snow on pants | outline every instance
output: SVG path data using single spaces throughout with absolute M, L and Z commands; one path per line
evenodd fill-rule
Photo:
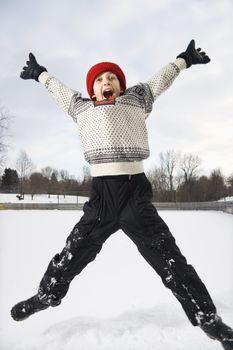
M 125 233 L 136 245 L 140 253 L 160 276 L 165 286 L 170 289 L 181 304 L 190 321 L 194 325 L 200 324 L 206 318 L 217 311 L 206 288 L 191 265 L 187 264 L 186 258 L 182 255 L 167 225 L 158 214 L 152 203 L 152 190 L 151 185 L 144 173 L 128 176 L 129 175 L 93 177 L 90 200 L 84 204 L 84 214 L 68 236 L 64 249 L 51 260 L 39 287 L 39 298 L 51 305 L 56 305 L 66 294 L 73 278 L 80 273 L 87 264 L 94 260 L 106 239 L 117 230 L 122 229 Z

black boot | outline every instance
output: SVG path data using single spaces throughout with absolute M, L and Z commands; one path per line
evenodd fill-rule
M 225 350 L 233 350 L 233 331 L 230 327 L 223 323 L 221 318 L 219 316 L 215 315 L 215 317 L 210 320 L 202 325 L 201 328 L 210 338 L 220 341 L 222 345 Z
M 33 314 L 42 310 L 44 310 L 48 308 L 50 306 L 46 304 L 44 304 L 39 300 L 38 295 L 34 295 L 34 296 L 27 300 L 17 303 L 11 310 L 11 314 L 12 318 L 16 321 L 20 321 L 24 320 Z

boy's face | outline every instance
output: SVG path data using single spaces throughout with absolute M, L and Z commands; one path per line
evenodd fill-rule
M 117 76 L 113 73 L 109 71 L 107 71 L 97 76 L 94 82 L 93 87 L 93 93 L 92 98 L 98 100 L 96 101 L 101 101 L 110 97 L 114 97 L 115 98 L 119 96 L 123 93 L 123 89 L 121 87 L 120 82 Z

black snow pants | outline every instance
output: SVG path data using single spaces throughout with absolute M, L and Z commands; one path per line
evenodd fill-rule
M 106 176 L 93 178 L 90 200 L 84 204 L 84 214 L 68 236 L 64 249 L 52 259 L 41 281 L 38 294 L 41 300 L 51 305 L 56 305 L 66 294 L 72 279 L 82 271 L 88 263 L 95 259 L 106 239 L 120 228 L 135 243 L 140 253 L 160 276 L 165 286 L 170 289 L 181 304 L 187 316 L 193 325 L 200 325 L 215 312 L 217 311 L 206 288 L 191 265 L 187 264 L 186 258 L 182 255 L 167 225 L 158 214 L 152 203 L 152 190 L 151 185 L 144 173 L 134 175 Z

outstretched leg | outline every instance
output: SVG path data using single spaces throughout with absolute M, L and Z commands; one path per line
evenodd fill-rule
M 165 286 L 170 289 L 181 304 L 187 316 L 193 325 L 198 326 L 211 338 L 220 341 L 225 350 L 233 350 L 233 331 L 230 327 L 223 323 L 221 318 L 217 314 L 216 308 L 205 286 L 197 274 L 192 265 L 188 264 L 185 258 L 181 253 L 175 242 L 175 240 L 169 232 L 164 232 L 160 234 L 156 234 L 153 240 L 148 231 L 144 232 L 143 238 L 139 239 L 139 236 L 125 230 L 126 234 L 134 241 L 142 255 L 152 267 L 160 276 Z
M 157 211 L 151 202 L 152 194 L 151 186 L 146 177 L 140 176 L 135 179 L 131 182 L 132 190 L 132 199 L 121 214 L 121 226 L 124 231 L 133 241 L 144 258 L 160 276 L 165 286 L 170 289 L 181 304 L 188 318 L 194 326 L 199 325 L 204 332 L 211 337 L 220 341 L 225 349 L 229 350 L 233 350 L 233 333 L 232 329 L 223 323 L 221 319 L 217 314 L 216 308 L 204 284 L 199 277 L 193 266 L 187 263 L 187 261 L 176 244 L 175 240 L 166 224 L 158 214 Z
M 60 304 L 62 299 L 66 294 L 69 288 L 70 283 L 74 277 L 80 273 L 85 267 L 89 263 L 94 260 L 96 256 L 100 251 L 104 242 L 111 234 L 117 230 L 116 223 L 110 220 L 106 212 L 104 217 L 101 215 L 103 203 L 103 200 L 99 194 L 98 181 L 94 180 L 92 186 L 92 194 L 89 202 L 85 203 L 83 210 L 84 214 L 79 222 L 77 223 L 68 237 L 64 249 L 58 254 L 56 254 L 50 262 L 46 271 L 39 285 L 38 293 L 30 299 L 23 301 L 17 304 L 12 308 L 11 313 L 12 317 L 18 321 L 26 318 L 38 311 L 46 309 L 49 306 L 56 306 Z
M 126 232 L 129 237 L 134 241 L 137 246 L 139 251 L 146 260 L 160 276 L 165 286 L 170 289 L 181 304 L 186 314 L 193 325 L 200 325 L 206 317 L 216 313 L 216 309 L 210 296 L 205 286 L 197 274 L 192 265 L 188 264 L 185 257 L 181 253 L 175 242 L 174 238 L 170 232 L 164 232 L 160 234 L 155 234 L 153 238 L 145 232 L 143 236 L 143 240 L 139 240 L 138 236 L 133 235 L 129 232 Z

